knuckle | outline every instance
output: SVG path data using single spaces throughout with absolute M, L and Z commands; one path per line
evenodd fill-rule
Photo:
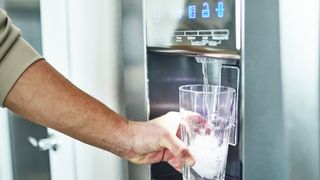
M 179 147 L 178 152 L 178 153 L 180 157 L 180 158 L 185 159 L 189 156 L 189 152 L 187 148 L 186 149 L 182 143 Z
M 166 140 L 167 140 L 171 139 L 171 135 L 169 131 L 164 130 L 162 133 L 162 138 Z

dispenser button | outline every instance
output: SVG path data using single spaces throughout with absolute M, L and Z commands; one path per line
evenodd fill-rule
M 198 35 L 198 32 L 196 31 L 188 31 L 187 30 L 186 35 L 195 35 L 193 36 Z
M 189 5 L 188 8 L 188 15 L 189 19 L 195 19 L 196 17 L 196 6 L 194 5 Z
M 181 36 L 185 35 L 185 32 L 183 31 L 176 31 L 172 34 L 174 34 L 174 36 Z

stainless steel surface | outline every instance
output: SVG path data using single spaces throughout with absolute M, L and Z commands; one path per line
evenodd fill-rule
M 143 0 L 122 0 L 122 32 L 123 58 L 124 64 L 125 98 L 125 105 L 126 117 L 133 120 L 142 121 L 146 121 L 147 119 L 146 90 L 145 73 L 145 63 L 144 59 L 145 55 L 145 49 L 143 29 L 144 28 L 143 15 Z M 129 163 L 129 180 L 149 180 L 149 172 L 150 165 L 138 165 Z
M 267 179 L 278 180 L 283 180 L 288 179 L 287 175 L 288 171 L 285 141 L 285 133 L 283 117 L 282 85 L 281 78 L 279 28 L 279 10 L 278 1 L 272 0 L 264 0 L 260 1 L 252 0 L 245 0 L 243 21 L 244 23 L 243 60 L 241 65 L 243 81 L 242 88 L 242 97 L 244 101 L 242 103 L 243 117 L 241 132 L 242 141 L 241 145 L 243 168 L 243 180 L 263 180 Z
M 162 48 L 168 50 L 175 50 L 187 52 L 204 52 L 207 54 L 218 54 L 220 57 L 224 55 L 229 56 L 232 54 L 240 54 L 240 6 L 239 1 L 232 0 L 220 1 L 210 1 L 202 2 L 191 0 L 180 1 L 162 0 L 157 0 L 153 1 L 146 1 L 146 22 L 147 46 L 151 48 Z

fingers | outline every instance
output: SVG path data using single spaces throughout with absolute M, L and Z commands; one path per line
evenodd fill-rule
M 190 166 L 194 165 L 195 161 L 194 157 L 192 156 L 190 152 L 187 148 L 183 143 L 183 142 L 178 139 L 178 137 L 174 136 L 169 133 L 168 132 L 162 140 L 161 139 L 160 145 L 169 149 L 172 154 L 179 160 L 184 163 Z
M 169 161 L 167 161 L 171 166 L 177 170 L 177 171 L 182 172 L 182 168 L 184 164 L 182 162 L 175 158 L 170 159 Z
M 179 160 L 167 149 L 166 150 L 165 148 L 164 153 L 163 161 L 167 162 L 178 171 L 181 172 L 182 167 L 184 164 L 183 162 Z
M 171 159 L 167 162 L 172 163 L 172 164 L 176 169 L 180 167 L 181 170 L 182 165 L 180 164 L 186 164 L 190 166 L 192 166 L 195 162 L 194 158 L 191 154 L 187 148 L 180 139 L 176 136 L 175 137 L 176 134 L 180 135 L 180 132 L 178 128 L 180 123 L 181 115 L 180 113 L 174 112 L 170 112 L 165 115 L 151 121 L 151 123 L 157 124 L 165 130 L 167 131 L 164 133 L 162 138 L 160 138 L 160 146 L 169 149 L 169 151 L 173 154 L 175 158 L 171 158 L 173 159 L 177 159 L 177 161 L 172 162 L 172 160 Z M 194 114 L 189 116 L 195 118 L 199 121 L 203 121 L 202 120 L 201 116 Z
M 189 124 L 190 125 L 204 126 L 208 125 L 208 122 L 205 117 L 204 117 L 197 113 L 193 112 L 186 112 L 188 113 L 183 113 L 182 116 L 182 122 L 185 123 Z
M 205 134 L 209 135 L 211 131 L 211 127 L 210 124 L 207 119 L 204 118 L 204 117 L 197 113 L 193 112 L 185 111 L 182 115 L 182 124 L 181 124 L 185 129 L 187 132 L 191 132 L 204 135 Z

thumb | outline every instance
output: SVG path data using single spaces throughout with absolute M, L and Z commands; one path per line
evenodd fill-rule
M 165 147 L 170 150 L 170 151 L 175 157 L 189 166 L 193 166 L 195 164 L 195 160 L 194 158 L 183 142 L 177 137 L 169 133 L 167 133 L 167 135 L 161 140 L 160 145 L 163 147 Z

